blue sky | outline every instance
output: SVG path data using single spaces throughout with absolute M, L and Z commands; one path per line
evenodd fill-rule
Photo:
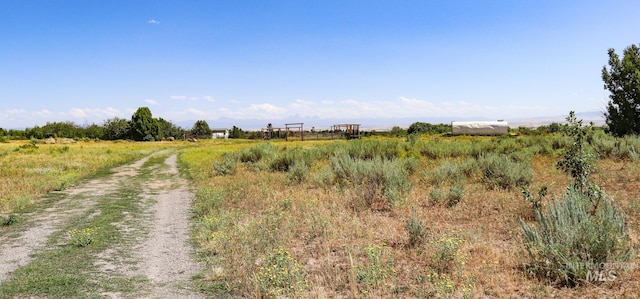
M 614 47 L 619 54 L 627 46 L 638 43 L 638 1 L 376 1 L 325 0 L 289 1 L 188 1 L 0 0 L 0 128 L 23 128 L 55 121 L 72 121 L 78 124 L 102 123 L 112 117 L 129 118 L 138 107 L 147 106 L 155 116 L 176 122 L 203 119 L 216 128 L 216 121 L 271 120 L 291 122 L 338 118 L 355 122 L 378 118 L 391 122 L 400 118 L 421 121 L 437 118 L 519 119 L 540 116 L 565 115 L 571 110 L 580 112 L 603 110 L 608 96 L 600 76 L 602 67 L 608 62 L 607 50 Z

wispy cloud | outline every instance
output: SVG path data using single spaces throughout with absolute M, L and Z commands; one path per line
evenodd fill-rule
M 157 105 L 158 103 L 158 102 L 152 99 L 145 99 L 144 101 L 149 104 L 152 105 Z
M 193 96 L 177 95 L 173 95 L 175 96 L 170 96 L 170 99 L 175 100 L 184 101 L 195 102 L 200 101 L 211 102 L 215 102 L 215 98 L 212 96 Z
M 183 101 L 188 99 L 188 97 L 183 95 L 172 95 L 174 96 L 170 96 L 170 99 L 174 100 L 178 100 Z
M 150 19 L 149 21 L 148 19 L 148 24 L 151 24 L 156 25 L 160 24 L 160 22 L 154 19 Z

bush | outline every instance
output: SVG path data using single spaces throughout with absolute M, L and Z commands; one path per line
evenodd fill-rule
M 273 143 L 264 142 L 251 147 L 247 149 L 243 150 L 239 152 L 239 160 L 244 163 L 256 163 L 266 158 L 270 158 L 275 155 L 276 147 Z
M 451 186 L 448 193 L 445 193 L 441 188 L 437 188 L 431 189 L 430 194 L 430 199 L 436 204 L 443 204 L 447 207 L 452 207 L 458 204 L 462 200 L 464 193 L 464 189 L 463 185 L 458 185 L 454 186 Z
M 586 148 L 586 141 L 590 138 L 591 128 L 582 126 L 582 121 L 577 121 L 572 111 L 567 119 L 569 125 L 565 128 L 565 135 L 574 142 L 566 149 L 562 159 L 556 166 L 569 174 L 573 180 L 561 200 L 555 199 L 545 212 L 534 206 L 538 228 L 526 224 L 520 219 L 524 233 L 526 249 L 531 259 L 531 269 L 534 274 L 552 281 L 567 285 L 575 285 L 592 280 L 592 271 L 604 264 L 629 261 L 632 251 L 623 213 L 613 202 L 592 180 L 590 176 L 593 166 L 590 153 Z
M 550 203 L 547 211 L 536 210 L 536 219 L 539 224 L 538 228 L 526 224 L 520 220 L 524 232 L 525 242 L 525 247 L 531 259 L 531 268 L 532 272 L 542 278 L 566 285 L 575 285 L 585 282 L 588 277 L 588 271 L 594 270 L 597 266 L 603 263 L 624 262 L 628 261 L 632 253 L 623 212 L 614 205 L 612 200 L 601 192 L 601 197 L 596 199 L 597 205 L 592 204 L 595 200 L 577 189 L 571 188 L 563 195 L 562 200 L 556 199 Z
M 287 173 L 287 178 L 290 183 L 297 183 L 297 184 L 301 183 L 305 181 L 308 175 L 309 168 L 304 160 L 303 160 L 293 164 L 289 169 Z
M 402 199 L 403 194 L 409 190 L 412 186 L 410 181 L 403 170 L 403 164 L 399 159 L 385 160 L 378 158 L 371 160 L 363 160 L 355 159 L 345 156 L 331 157 L 330 162 L 336 182 L 342 185 L 347 184 L 354 187 L 357 197 L 356 199 L 372 209 L 388 209 L 394 203 Z
M 531 183 L 533 176 L 532 170 L 528 163 L 522 162 L 514 162 L 511 158 L 497 155 L 497 154 L 482 155 L 478 161 L 479 167 L 483 175 L 482 181 L 491 188 L 495 188 L 510 189 L 516 187 L 522 187 L 527 186 Z
M 213 166 L 214 172 L 215 174 L 220 176 L 231 175 L 235 174 L 237 168 L 236 163 L 236 159 L 231 154 L 227 153 L 226 153 L 224 154 L 223 155 L 223 160 L 214 162 Z
M 294 164 L 302 162 L 306 165 L 310 165 L 313 160 L 315 152 L 305 150 L 298 146 L 290 149 L 286 148 L 286 147 L 276 153 L 269 163 L 269 168 L 273 171 L 280 171 L 284 172 L 288 171 Z
M 436 168 L 435 168 L 431 177 L 431 183 L 435 185 L 447 182 L 452 183 L 456 183 L 460 182 L 464 179 L 465 175 L 464 170 L 459 163 L 452 162 L 446 161 Z
M 427 236 L 427 231 L 425 226 L 423 222 L 418 219 L 415 208 L 412 209 L 412 214 L 411 218 L 406 220 L 405 225 L 405 229 L 409 236 L 408 247 L 415 247 L 423 244 Z
M 355 159 L 370 160 L 378 158 L 388 160 L 399 158 L 401 154 L 399 142 L 394 140 L 390 141 L 368 140 L 351 140 L 344 148 L 347 155 Z

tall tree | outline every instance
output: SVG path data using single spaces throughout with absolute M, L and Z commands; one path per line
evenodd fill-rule
M 198 137 L 203 136 L 207 136 L 211 135 L 211 130 L 208 124 L 205 120 L 199 120 L 195 122 L 191 133 Z
M 162 138 L 159 124 L 157 120 L 152 117 L 152 113 L 148 107 L 141 107 L 132 115 L 131 124 L 131 135 L 134 140 L 139 141 L 153 141 L 158 140 Z
M 608 106 L 605 115 L 607 124 L 611 133 L 617 136 L 632 134 L 640 134 L 640 50 L 637 45 L 631 45 L 624 50 L 622 61 L 613 48 L 608 50 L 609 60 L 609 70 L 605 65 L 602 70 L 602 78 L 604 82 L 604 88 L 610 91 Z

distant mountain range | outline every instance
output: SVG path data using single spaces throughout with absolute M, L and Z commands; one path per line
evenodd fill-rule
M 284 128 L 286 123 L 304 123 L 304 128 L 309 129 L 314 128 L 318 130 L 327 129 L 336 124 L 360 124 L 363 131 L 375 130 L 382 131 L 389 130 L 395 126 L 407 128 L 414 122 L 423 122 L 435 124 L 446 123 L 453 121 L 477 121 L 496 120 L 479 117 L 468 117 L 464 118 L 454 117 L 399 118 L 372 118 L 352 119 L 330 118 L 306 117 L 293 117 L 290 119 L 241 119 L 221 118 L 213 120 L 206 120 L 211 129 L 229 129 L 235 126 L 245 131 L 256 131 L 266 127 L 270 122 L 274 128 Z M 514 128 L 522 126 L 527 127 L 537 127 L 543 125 L 547 125 L 554 122 L 559 123 L 565 122 L 566 115 L 560 115 L 556 116 L 550 116 L 527 118 L 503 119 L 508 122 L 510 127 Z M 605 124 L 605 119 L 602 112 L 598 111 L 576 113 L 576 117 L 583 120 L 585 124 L 592 122 L 596 125 L 600 126 Z M 183 128 L 188 129 L 192 128 L 196 120 L 176 121 L 177 125 Z

